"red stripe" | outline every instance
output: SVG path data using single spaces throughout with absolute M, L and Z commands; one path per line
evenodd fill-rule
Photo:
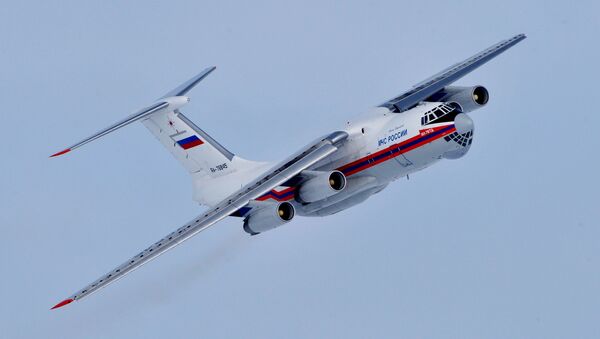
M 413 150 L 426 144 L 434 141 L 454 132 L 456 130 L 454 127 L 442 133 L 441 133 L 432 139 L 425 139 L 399 152 L 392 153 L 375 161 L 369 162 L 349 172 L 344 172 L 346 176 L 349 176 L 379 164 L 395 157 Z M 419 134 L 402 142 L 390 146 L 382 150 L 364 157 L 342 166 L 336 169 L 343 172 L 345 168 L 349 168 L 368 159 L 377 157 L 378 156 L 419 139 L 425 136 L 448 127 L 448 125 L 446 125 L 418 131 Z M 272 190 L 255 200 L 262 201 L 270 199 L 278 201 L 286 201 L 292 199 L 293 195 L 282 199 L 277 197 L 276 195 L 280 196 L 296 189 L 296 187 L 290 187 L 281 191 Z
M 382 150 L 364 157 L 336 169 L 343 172 L 348 176 L 352 175 L 388 160 L 402 154 L 406 153 L 419 147 L 427 143 L 432 142 L 449 134 L 454 132 L 456 128 L 452 128 L 438 135 L 432 139 L 426 139 L 421 142 L 415 144 L 408 148 L 404 149 L 401 151 L 368 163 L 349 172 L 344 172 L 344 170 L 371 158 L 374 158 L 382 154 L 389 152 L 393 149 L 397 148 L 419 139 L 427 135 L 448 127 L 448 125 L 442 126 L 424 130 L 420 130 L 419 134 L 400 143 L 392 145 Z
M 295 190 L 297 188 L 293 187 L 290 187 L 286 189 L 281 191 L 273 190 L 258 198 L 255 200 L 262 201 L 269 199 L 273 199 L 277 201 L 286 201 L 291 199 L 295 196 L 292 194 L 288 197 L 282 198 L 278 198 L 277 195 L 280 196 Z

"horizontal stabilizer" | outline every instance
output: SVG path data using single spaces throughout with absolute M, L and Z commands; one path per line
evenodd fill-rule
M 203 71 L 166 94 L 153 104 L 136 112 L 124 119 L 88 137 L 77 143 L 50 156 L 51 157 L 55 157 L 67 153 L 88 143 L 131 123 L 144 119 L 159 111 L 168 112 L 172 112 L 189 102 L 189 98 L 182 96 L 187 93 L 203 79 L 217 68 L 213 66 L 203 70 Z
M 129 124 L 133 122 L 137 121 L 154 113 L 169 106 L 169 102 L 163 101 L 138 111 L 126 118 L 116 123 L 69 147 L 50 156 L 51 157 L 55 157 L 67 153 L 88 143 L 105 135 Z

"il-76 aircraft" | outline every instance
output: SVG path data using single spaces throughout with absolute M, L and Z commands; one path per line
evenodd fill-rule
M 67 153 L 131 123 L 140 121 L 189 173 L 192 179 L 194 200 L 208 207 L 203 213 L 157 241 L 122 264 L 57 304 L 52 309 L 81 300 L 227 217 L 238 217 L 243 219 L 243 230 L 251 235 L 257 235 L 290 222 L 297 216 L 328 216 L 357 205 L 387 187 L 390 182 L 425 168 L 443 159 L 457 159 L 465 155 L 471 147 L 474 135 L 474 122 L 468 114 L 486 105 L 490 96 L 486 88 L 480 85 L 464 87 L 450 86 L 457 80 L 526 38 L 523 33 L 502 41 L 467 59 L 450 67 L 417 84 L 406 92 L 345 123 L 342 129 L 320 137 L 278 164 L 246 160 L 228 150 L 182 113 L 180 109 L 190 101 L 186 94 L 216 68 L 208 68 L 154 102 L 115 124 L 51 156 L 55 157 Z

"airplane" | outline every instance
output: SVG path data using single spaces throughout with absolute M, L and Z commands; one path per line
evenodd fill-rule
M 65 154 L 134 122 L 140 121 L 190 174 L 193 184 L 193 200 L 208 207 L 203 213 L 157 241 L 122 264 L 51 308 L 55 309 L 83 299 L 227 217 L 243 218 L 243 231 L 254 236 L 286 224 L 298 216 L 314 217 L 332 215 L 358 204 L 384 189 L 393 181 L 426 168 L 442 159 L 459 159 L 470 150 L 474 135 L 474 122 L 468 114 L 486 105 L 489 99 L 488 90 L 483 86 L 450 86 L 456 81 L 526 38 L 522 33 L 509 39 L 501 41 L 463 61 L 453 65 L 414 86 L 406 92 L 383 103 L 365 113 L 347 121 L 342 129 L 320 137 L 277 164 L 247 160 L 231 152 L 185 116 L 180 109 L 191 100 L 185 95 L 216 68 L 210 67 L 130 116 L 51 156 L 55 157 Z

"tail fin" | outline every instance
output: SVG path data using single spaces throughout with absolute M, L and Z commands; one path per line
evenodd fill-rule
M 179 110 L 156 114 L 142 121 L 146 127 L 181 164 L 190 174 L 202 172 L 211 177 L 219 177 L 230 173 L 235 169 L 232 163 L 235 155 L 220 144 L 209 135 L 184 116 Z
M 178 110 L 171 112 L 156 114 L 142 121 L 147 128 L 191 175 L 194 187 L 194 200 L 204 205 L 212 206 L 220 201 L 258 175 L 260 171 L 266 170 L 268 164 L 264 163 L 245 160 L 235 155 L 224 147 L 204 131 L 197 126 Z
M 267 163 L 248 161 L 236 156 L 220 144 L 181 113 L 178 109 L 188 103 L 190 98 L 183 96 L 216 68 L 210 67 L 168 93 L 153 104 L 136 112 L 125 119 L 104 129 L 81 141 L 50 156 L 55 157 L 71 151 L 135 121 L 141 121 L 163 145 L 182 165 L 192 176 L 194 187 L 194 200 L 210 206 L 218 202 L 256 176 L 258 171 L 266 170 Z

